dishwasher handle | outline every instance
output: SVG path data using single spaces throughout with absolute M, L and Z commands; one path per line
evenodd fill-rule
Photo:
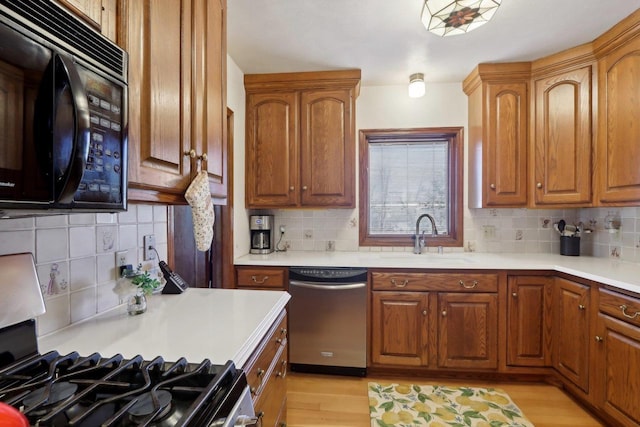
M 358 289 L 366 287 L 366 283 L 338 283 L 334 282 L 329 284 L 327 283 L 311 282 L 307 282 L 292 280 L 288 282 L 290 286 L 310 289 L 323 290 L 349 290 Z

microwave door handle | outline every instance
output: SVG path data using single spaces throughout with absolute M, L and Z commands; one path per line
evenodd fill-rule
M 75 65 L 71 59 L 61 54 L 56 54 L 56 79 L 63 78 L 69 86 L 74 113 L 73 146 L 65 175 L 58 180 L 62 184 L 58 187 L 56 181 L 56 201 L 59 203 L 71 203 L 83 176 L 87 161 L 90 143 L 90 114 L 87 96 Z

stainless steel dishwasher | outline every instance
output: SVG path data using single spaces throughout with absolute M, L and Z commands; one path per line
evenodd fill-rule
M 363 268 L 333 268 L 297 267 L 289 269 L 289 292 L 292 296 L 289 306 L 289 352 L 290 366 L 293 371 L 327 373 L 366 376 L 366 354 L 367 270 Z

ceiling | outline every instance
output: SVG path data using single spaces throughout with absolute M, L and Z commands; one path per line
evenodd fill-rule
M 363 85 L 392 85 L 408 83 L 409 74 L 423 72 L 427 82 L 461 82 L 478 63 L 533 60 L 592 40 L 640 7 L 640 0 L 504 0 L 491 21 L 472 32 L 458 36 L 440 37 L 428 32 L 420 22 L 423 0 L 228 0 L 228 53 L 245 74 L 328 70 L 361 68 Z

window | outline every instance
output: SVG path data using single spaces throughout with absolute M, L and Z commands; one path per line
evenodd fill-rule
M 413 246 L 417 218 L 425 212 L 434 216 L 438 234 L 427 240 L 428 246 L 462 246 L 462 158 L 463 128 L 427 128 L 414 129 L 360 130 L 360 245 L 365 246 Z M 431 223 L 425 218 L 421 223 L 420 231 L 425 230 L 428 236 L 431 232 Z

